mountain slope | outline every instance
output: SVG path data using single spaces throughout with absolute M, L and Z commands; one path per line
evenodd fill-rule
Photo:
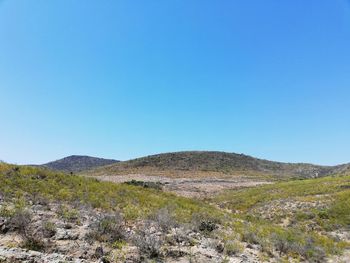
M 72 155 L 55 161 L 44 164 L 42 166 L 55 170 L 69 172 L 77 172 L 85 170 L 91 169 L 102 166 L 113 164 L 119 162 L 116 160 L 99 158 L 87 156 Z
M 98 168 L 88 172 L 93 175 L 103 175 L 124 174 L 139 173 L 152 175 L 193 176 L 199 175 L 218 176 L 242 175 L 247 176 L 271 176 L 277 178 L 287 178 L 291 177 L 308 178 L 319 177 L 329 175 L 335 173 L 344 173 L 349 170 L 349 165 L 333 166 L 324 166 L 300 163 L 286 163 L 276 162 L 260 159 L 245 155 L 232 153 L 208 151 L 191 151 L 187 152 L 180 152 L 159 154 L 140 158 L 128 161 L 121 162 L 107 166 Z

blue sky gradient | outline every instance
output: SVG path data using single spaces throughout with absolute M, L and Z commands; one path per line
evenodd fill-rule
M 292 1 L 260 0 L 215 1 L 203 0 L 138 1 L 46 0 L 1 0 L 0 5 L 0 110 L 1 114 L 0 139 L 0 159 L 17 163 L 41 163 L 73 154 L 83 154 L 124 160 L 154 153 L 185 150 L 215 150 L 243 153 L 262 158 L 281 161 L 332 164 L 350 162 L 350 6 L 347 0 L 296 0 Z

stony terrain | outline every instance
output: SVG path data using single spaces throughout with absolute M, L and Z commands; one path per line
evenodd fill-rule
M 164 262 L 224 262 L 258 262 L 259 250 L 251 248 L 243 249 L 247 244 L 236 243 L 243 247 L 237 247 L 237 251 L 225 253 L 224 243 L 220 238 L 220 229 L 209 229 L 211 233 L 207 235 L 194 225 L 178 225 L 172 221 L 166 210 L 160 212 L 154 220 L 139 221 L 129 225 L 118 213 L 106 214 L 88 207 L 71 207 L 55 203 L 50 204 L 31 204 L 11 217 L 0 217 L 0 260 L 12 262 L 139 262 L 145 262 L 149 258 L 160 258 Z M 16 208 L 13 203 L 1 202 L 0 209 L 9 211 Z M 120 236 L 111 244 L 107 243 L 111 237 L 111 231 Z

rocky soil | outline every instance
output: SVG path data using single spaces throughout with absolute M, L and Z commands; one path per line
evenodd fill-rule
M 118 213 L 107 215 L 98 210 L 88 207 L 64 205 L 57 203 L 38 205 L 33 204 L 22 209 L 16 211 L 16 205 L 8 202 L 1 202 L 0 209 L 1 213 L 0 220 L 0 262 L 24 262 L 31 263 L 36 262 L 40 263 L 51 262 L 128 262 L 201 262 L 206 263 L 215 262 L 260 262 L 258 249 L 243 243 L 238 243 L 229 251 L 225 251 L 224 243 L 220 238 L 220 228 L 213 227 L 211 234 L 202 232 L 194 225 L 179 225 L 171 221 L 165 213 L 157 219 L 139 221 L 133 224 L 123 221 Z M 113 224 L 119 223 L 122 228 L 118 228 L 118 232 L 112 232 L 116 235 L 121 234 L 123 238 L 114 240 L 109 233 L 97 228 L 106 216 L 112 219 Z M 109 231 L 116 231 L 117 225 L 113 226 Z

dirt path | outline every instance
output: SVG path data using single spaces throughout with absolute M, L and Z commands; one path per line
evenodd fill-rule
M 244 187 L 251 187 L 265 184 L 269 184 L 271 182 L 249 178 L 242 177 L 238 177 L 233 179 L 223 179 L 213 178 L 209 179 L 207 178 L 203 179 L 193 178 L 195 179 L 183 178 L 173 178 L 158 176 L 151 176 L 139 174 L 130 174 L 126 175 L 104 176 L 93 177 L 103 181 L 108 181 L 117 183 L 121 183 L 133 180 L 139 181 L 150 182 L 159 182 L 162 184 L 163 190 L 175 193 L 182 196 L 189 197 L 195 197 L 199 198 L 204 197 L 215 194 L 224 190 L 231 189 L 236 189 Z

